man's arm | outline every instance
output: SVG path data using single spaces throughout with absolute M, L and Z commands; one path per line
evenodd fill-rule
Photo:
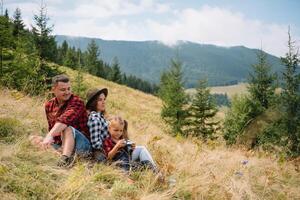
M 65 130 L 67 127 L 67 125 L 59 122 L 56 122 L 54 126 L 52 128 L 48 133 L 44 139 L 42 143 L 43 146 L 46 147 L 47 147 L 53 143 L 53 137 L 56 136 L 61 135 L 61 132 Z

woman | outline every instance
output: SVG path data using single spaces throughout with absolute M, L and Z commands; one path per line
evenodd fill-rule
M 89 115 L 87 124 L 89 129 L 91 142 L 93 148 L 94 154 L 95 159 L 99 162 L 102 162 L 106 160 L 105 154 L 103 152 L 103 141 L 109 136 L 108 133 L 108 123 L 104 117 L 105 113 L 105 103 L 108 92 L 107 88 L 102 88 L 104 89 L 94 89 L 89 91 L 87 95 L 87 101 L 86 106 L 87 110 L 91 113 Z

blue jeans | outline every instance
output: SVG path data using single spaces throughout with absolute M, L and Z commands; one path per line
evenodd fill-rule
M 74 149 L 77 154 L 84 155 L 89 155 L 91 152 L 92 148 L 90 143 L 88 139 L 78 130 L 71 126 L 68 126 L 72 129 L 73 135 L 75 142 L 75 147 Z M 59 144 L 54 144 L 52 146 L 56 149 L 58 149 L 62 146 Z
M 156 165 L 151 155 L 147 149 L 146 147 L 142 146 L 136 146 L 136 147 L 133 151 L 132 156 L 132 160 L 135 161 L 149 161 L 152 165 L 156 167 Z

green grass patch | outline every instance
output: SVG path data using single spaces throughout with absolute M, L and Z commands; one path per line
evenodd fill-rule
M 24 133 L 24 129 L 20 122 L 18 120 L 11 118 L 0 118 L 0 142 L 8 143 L 12 143 L 13 142 Z

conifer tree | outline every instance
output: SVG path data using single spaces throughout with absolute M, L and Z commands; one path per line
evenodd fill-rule
M 97 45 L 95 40 L 93 38 L 90 43 L 88 45 L 86 55 L 86 62 L 85 62 L 87 66 L 86 66 L 89 73 L 95 75 L 97 74 L 97 70 L 98 58 L 100 54 L 99 46 Z
M 58 64 L 63 65 L 65 61 L 67 52 L 69 47 L 68 48 L 68 44 L 65 39 L 60 47 L 58 47 L 58 49 L 57 60 L 56 60 Z
M 43 60 L 55 61 L 57 53 L 57 49 L 56 45 L 55 38 L 54 36 L 50 35 L 53 29 L 53 25 L 49 26 L 47 22 L 51 19 L 47 16 L 47 12 L 46 7 L 43 3 L 43 1 L 42 0 L 41 5 L 39 12 L 39 15 L 34 15 L 34 18 L 35 26 L 32 26 L 32 30 L 34 42 L 39 54 L 39 57 Z
M 9 16 L 8 9 L 5 9 L 5 12 L 4 17 L 8 20 L 9 20 Z
M 210 95 L 210 91 L 207 87 L 207 84 L 205 80 L 200 80 L 196 89 L 196 93 L 192 100 L 192 102 L 189 108 L 189 121 L 187 131 L 188 134 L 192 134 L 194 136 L 201 137 L 205 139 L 212 138 L 213 138 L 213 135 L 218 128 L 218 122 L 215 121 L 214 118 L 218 110 L 217 109 L 213 98 L 211 94 Z
M 257 55 L 258 63 L 253 65 L 252 64 L 253 69 L 253 73 L 250 73 L 248 90 L 253 100 L 260 102 L 261 106 L 263 106 L 266 110 L 270 105 L 274 97 L 276 85 L 275 86 L 276 75 L 270 73 L 271 69 L 270 65 L 267 61 L 267 55 L 261 49 Z
M 113 60 L 113 61 L 110 73 L 108 79 L 114 82 L 118 83 L 122 83 L 122 76 L 121 71 L 119 65 L 118 59 L 115 57 Z
M 159 95 L 163 102 L 163 107 L 161 111 L 161 115 L 164 121 L 171 126 L 174 135 L 179 134 L 184 135 L 183 128 L 186 124 L 186 111 L 184 108 L 187 103 L 187 97 L 184 90 L 182 64 L 178 59 L 176 60 L 172 59 L 170 69 L 162 74 L 161 77 L 159 92 L 158 91 Z
M 295 42 L 291 40 L 290 29 L 288 32 L 288 52 L 285 57 L 282 57 L 281 60 L 285 67 L 285 70 L 283 74 L 284 84 L 283 88 L 282 97 L 283 105 L 285 110 L 284 115 L 284 120 L 286 127 L 286 129 L 291 146 L 290 148 L 293 153 L 300 154 L 300 93 L 299 89 L 300 77 L 299 73 L 296 68 L 299 67 L 300 60 L 299 59 L 298 50 L 295 50 Z
M 4 16 L 0 16 L 0 76 L 2 76 L 3 75 L 4 61 L 6 59 L 4 55 L 7 53 L 7 49 L 13 48 L 12 47 L 13 41 L 11 25 L 8 18 Z
M 67 51 L 66 55 L 64 59 L 64 63 L 63 63 L 64 65 L 73 69 L 75 69 L 78 63 L 77 61 L 77 57 L 75 49 L 75 47 L 71 48 L 70 47 Z
M 21 10 L 18 8 L 16 8 L 16 9 L 13 16 L 13 36 L 19 38 L 24 31 L 25 26 L 21 16 Z
M 73 89 L 74 93 L 84 99 L 86 96 L 86 92 L 88 88 L 84 82 L 83 75 L 83 69 L 81 65 L 81 54 L 78 54 L 77 60 L 78 60 L 77 66 L 76 68 L 77 72 L 74 83 L 75 83 Z

